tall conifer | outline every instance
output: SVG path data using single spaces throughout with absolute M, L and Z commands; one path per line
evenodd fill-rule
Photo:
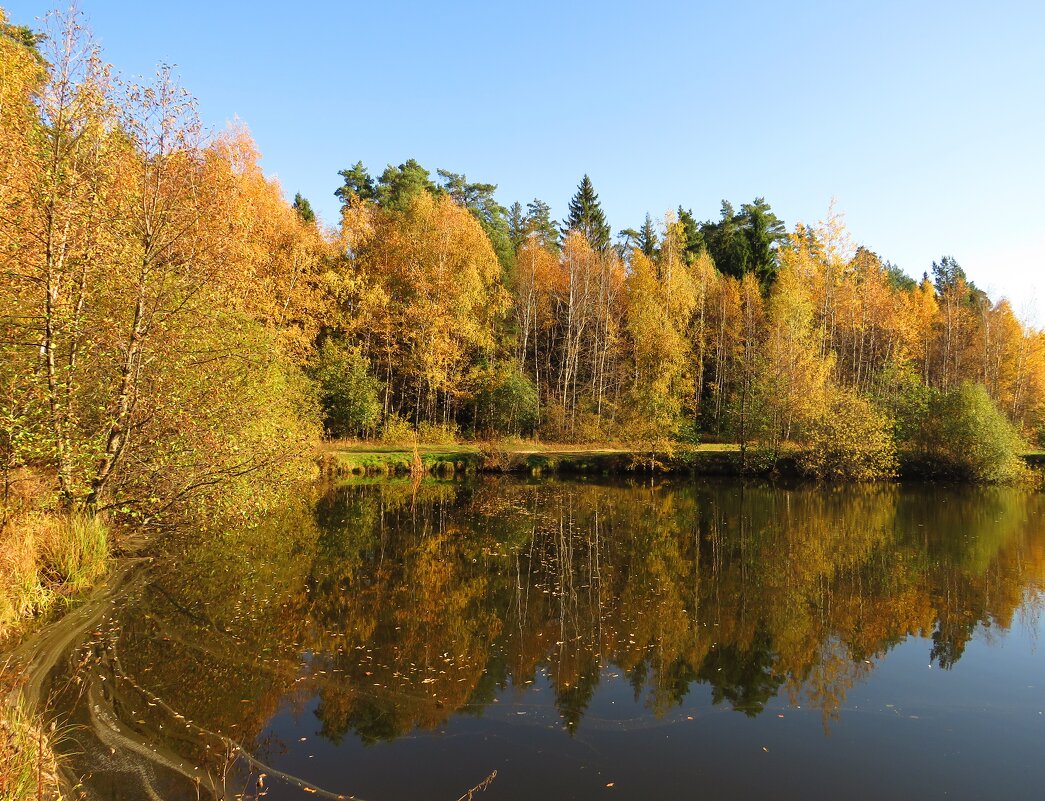
M 570 230 L 576 230 L 584 235 L 593 249 L 600 252 L 605 251 L 610 242 L 611 230 L 589 176 L 585 173 L 574 197 L 570 200 L 568 217 L 564 224 L 564 233 Z

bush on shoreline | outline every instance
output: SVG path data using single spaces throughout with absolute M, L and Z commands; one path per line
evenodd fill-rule
M 1006 483 L 1019 480 L 1027 470 L 1020 459 L 1021 441 L 1013 427 L 991 399 L 983 385 L 967 383 L 949 391 L 932 393 L 929 403 L 929 412 L 921 421 L 908 444 L 910 462 L 920 471 L 929 475 L 983 483 Z
M 896 448 L 891 432 L 891 421 L 868 400 L 852 391 L 838 390 L 831 399 L 829 406 L 809 427 L 808 442 L 797 458 L 800 471 L 814 477 L 826 479 L 864 481 L 889 478 L 895 475 L 897 468 Z

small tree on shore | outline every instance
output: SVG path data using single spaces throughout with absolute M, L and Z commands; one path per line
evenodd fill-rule
M 915 451 L 931 471 L 967 480 L 992 483 L 1013 481 L 1021 475 L 1023 466 L 1019 457 L 1021 442 L 1013 427 L 990 398 L 985 387 L 979 384 L 964 383 L 956 389 L 934 393 L 928 414 L 913 443 Z

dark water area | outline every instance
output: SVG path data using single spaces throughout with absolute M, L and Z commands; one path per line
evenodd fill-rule
M 166 539 L 152 564 L 137 571 L 68 647 L 49 675 L 52 706 L 72 727 L 63 747 L 92 799 L 358 798 L 370 801 L 455 801 L 488 780 L 476 799 L 1033 799 L 1045 789 L 1045 659 L 1039 646 L 1045 590 L 1045 495 L 1018 489 L 924 486 L 788 487 L 732 481 L 614 484 L 481 478 L 462 483 L 349 483 L 305 497 L 257 527 Z

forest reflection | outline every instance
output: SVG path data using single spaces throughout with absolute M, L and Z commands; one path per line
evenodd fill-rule
M 592 694 L 609 671 L 624 676 L 652 716 L 666 715 L 697 685 L 709 685 L 713 701 L 754 717 L 776 696 L 821 710 L 826 725 L 839 714 L 851 687 L 875 669 L 876 660 L 909 636 L 924 637 L 927 658 L 943 669 L 955 668 L 974 633 L 1011 627 L 1017 614 L 1038 614 L 1045 581 L 1042 495 L 1013 489 L 868 486 L 798 488 L 736 483 L 615 485 L 486 479 L 467 483 L 381 483 L 338 486 L 257 527 L 210 537 L 159 563 L 118 613 L 120 670 L 189 719 L 264 750 L 256 740 L 281 705 L 314 708 L 322 735 L 335 743 L 350 735 L 372 743 L 439 726 L 456 713 L 481 715 L 503 690 L 544 682 L 552 689 L 563 729 L 581 729 Z M 166 733 L 168 747 L 200 760 L 214 756 L 210 744 Z M 162 720 L 162 708 L 134 713 L 153 717 Z

